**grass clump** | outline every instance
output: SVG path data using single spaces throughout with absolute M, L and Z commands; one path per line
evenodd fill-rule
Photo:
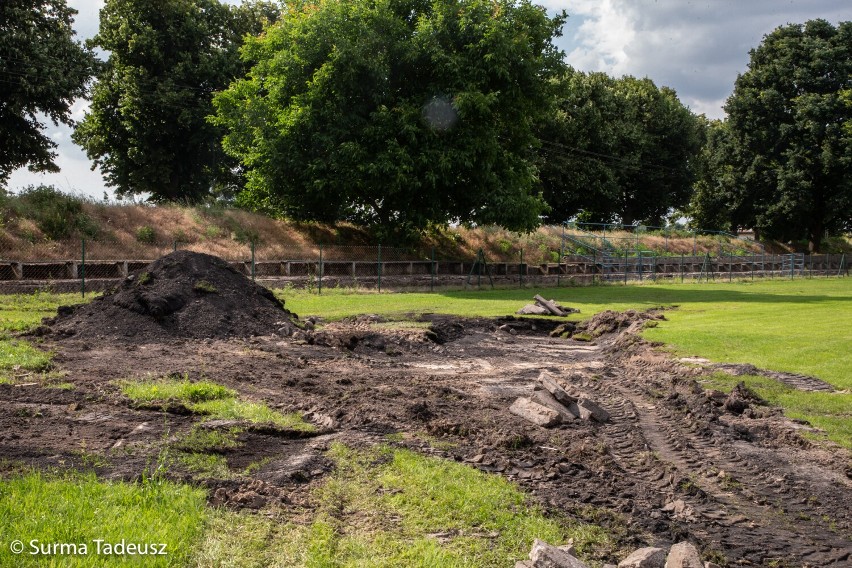
M 277 523 L 254 517 L 242 517 L 236 523 L 233 516 L 213 517 L 201 552 L 207 564 L 216 565 L 218 557 L 238 558 L 241 566 L 418 566 L 503 567 L 525 558 L 535 537 L 559 544 L 573 536 L 581 553 L 588 553 L 592 548 L 609 545 L 607 535 L 597 526 L 573 524 L 546 517 L 518 488 L 500 476 L 488 475 L 462 464 L 420 455 L 408 450 L 385 447 L 357 450 L 338 444 L 329 451 L 337 466 L 329 479 L 312 493 L 312 516 L 307 523 Z
M 786 416 L 794 419 L 803 420 L 824 431 L 827 438 L 844 447 L 852 450 L 852 392 L 812 392 L 800 391 L 771 378 L 758 376 L 732 376 L 722 372 L 714 374 L 703 382 L 705 387 L 728 392 L 738 383 L 742 381 L 747 386 L 772 405 L 782 407 Z
M 218 291 L 213 284 L 205 280 L 199 280 L 193 285 L 193 290 L 197 292 L 208 293 L 215 293 Z
M 144 566 L 171 567 L 187 566 L 203 531 L 208 513 L 205 508 L 205 490 L 165 481 L 141 483 L 100 482 L 94 474 L 69 474 L 57 478 L 30 472 L 0 481 L 0 517 L 3 521 L 4 546 L 0 547 L 0 566 L 20 566 L 24 565 L 86 567 L 113 565 L 130 560 L 144 561 Z M 128 543 L 164 543 L 168 556 L 110 557 L 96 554 L 96 538 L 108 543 L 118 543 L 123 539 Z M 73 543 L 87 546 L 87 554 L 29 555 L 31 539 L 45 545 L 51 543 Z M 8 544 L 14 539 L 21 539 L 26 545 L 24 554 L 13 555 Z
M 189 403 L 195 403 L 232 398 L 236 396 L 236 392 L 221 385 L 207 381 L 192 382 L 185 375 L 182 379 L 174 376 L 168 376 L 158 380 L 132 381 L 125 381 L 122 385 L 122 392 L 130 399 L 137 402 L 153 402 L 173 400 Z
M 309 432 L 315 429 L 312 425 L 303 421 L 300 413 L 284 414 L 270 408 L 263 403 L 239 400 L 237 392 L 224 386 L 208 381 L 190 381 L 186 375 L 181 376 L 171 375 L 156 380 L 122 381 L 120 387 L 124 395 L 136 403 L 166 407 L 171 403 L 176 402 L 183 404 L 192 412 L 205 415 L 212 419 L 224 419 L 239 420 L 255 423 L 271 424 L 281 428 Z

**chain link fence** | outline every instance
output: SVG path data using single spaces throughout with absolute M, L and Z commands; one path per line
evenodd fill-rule
M 729 281 L 773 277 L 793 278 L 849 275 L 847 255 L 770 254 L 719 249 L 701 254 L 693 254 L 646 250 L 641 246 L 625 247 L 605 246 L 586 235 L 565 233 L 560 246 L 509 246 L 502 242 L 500 254 L 489 254 L 481 249 L 474 255 L 440 253 L 436 248 L 418 249 L 405 247 L 316 245 L 290 246 L 274 244 L 259 245 L 252 241 L 217 247 L 208 242 L 187 243 L 175 240 L 141 243 L 137 248 L 91 239 L 73 241 L 43 242 L 5 248 L 0 240 L 0 293 L 26 292 L 41 289 L 84 292 L 108 289 L 157 258 L 179 249 L 213 254 L 227 260 L 236 270 L 266 286 L 299 288 L 320 294 L 332 288 L 387 290 L 432 290 L 496 287 L 559 286 L 636 281 Z M 611 232 L 607 239 L 611 245 L 623 237 Z

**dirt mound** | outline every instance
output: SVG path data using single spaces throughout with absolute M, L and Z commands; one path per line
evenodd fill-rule
M 269 290 L 252 282 L 223 260 L 215 256 L 187 251 L 178 251 L 161 258 L 131 275 L 116 289 L 84 305 L 59 308 L 57 317 L 46 321 L 40 332 L 91 339 L 138 340 L 156 340 L 179 338 L 224 338 L 271 334 L 293 317 Z
M 647 325 L 656 325 L 653 323 L 649 324 L 645 322 L 654 322 L 660 320 L 665 320 L 665 316 L 661 313 L 662 307 L 645 311 L 629 310 L 622 312 L 607 310 L 597 314 L 591 318 L 576 325 L 575 335 L 584 335 L 592 339 L 623 330 L 635 325 L 635 332 Z

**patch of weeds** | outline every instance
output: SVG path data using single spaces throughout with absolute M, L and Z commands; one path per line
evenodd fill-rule
M 68 238 L 75 234 L 92 238 L 96 237 L 98 233 L 98 228 L 94 221 L 83 212 L 83 199 L 60 192 L 54 186 L 42 185 L 31 185 L 23 189 L 10 204 L 12 209 L 17 216 L 33 220 L 41 232 L 50 240 L 56 241 Z
M 70 391 L 76 389 L 75 385 L 69 382 L 54 382 L 56 383 L 51 382 L 44 385 L 46 389 L 47 388 L 62 390 Z
M 311 432 L 315 430 L 314 426 L 303 421 L 300 413 L 283 414 L 270 408 L 264 404 L 240 400 L 235 398 L 229 398 L 218 400 L 212 400 L 192 405 L 191 409 L 196 412 L 209 415 L 213 418 L 224 419 L 243 420 L 254 423 L 263 423 L 272 424 L 281 428 L 307 432 Z
M 193 289 L 194 291 L 204 293 L 217 293 L 217 290 L 213 284 L 205 280 L 200 280 L 194 283 Z
M 185 467 L 187 471 L 197 476 L 218 479 L 231 479 L 235 476 L 231 471 L 224 456 L 217 454 L 191 453 L 182 453 L 177 456 L 179 463 Z
M 0 344 L 0 376 L 12 380 L 16 375 L 28 372 L 41 372 L 49 370 L 52 366 L 52 354 L 40 350 L 34 347 L 26 341 L 14 339 L 1 339 Z
M 242 473 L 247 476 L 251 475 L 257 472 L 272 461 L 272 457 L 266 457 L 256 462 L 253 462 L 244 469 Z
M 171 375 L 155 380 L 131 381 L 122 381 L 121 386 L 122 393 L 132 400 L 138 402 L 149 402 L 175 400 L 187 403 L 195 403 L 236 397 L 236 392 L 221 385 L 207 381 L 200 381 L 192 382 L 185 373 L 180 379 L 178 375 Z
M 82 440 L 80 449 L 75 452 L 80 458 L 82 466 L 90 469 L 104 467 L 108 465 L 109 463 L 108 459 L 103 455 L 96 452 L 87 451 L 85 440 Z
M 405 439 L 405 435 L 401 432 L 398 432 L 385 435 L 385 439 L 389 442 L 394 443 L 402 443 Z
M 574 333 L 571 338 L 578 341 L 590 342 L 594 339 L 590 333 L 584 332 L 580 332 L 578 333 Z
M 147 272 L 142 272 L 144 273 L 141 273 L 137 281 L 138 286 L 139 285 L 145 285 L 149 283 L 153 280 L 153 278 L 151 274 Z
M 220 512 L 211 521 L 205 540 L 199 548 L 199 564 L 220 565 L 221 559 L 232 558 L 241 566 L 256 567 L 271 565 L 300 566 L 451 566 L 503 567 L 525 557 L 535 537 L 559 544 L 572 536 L 581 553 L 604 542 L 608 538 L 600 528 L 561 519 L 549 519 L 513 484 L 499 476 L 485 474 L 471 467 L 446 460 L 422 456 L 410 450 L 378 447 L 361 451 L 335 444 L 328 453 L 337 467 L 311 495 L 311 516 L 297 524 L 267 520 L 262 517 Z M 449 540 L 440 540 L 431 536 L 440 533 L 450 535 Z
M 208 381 L 191 382 L 185 374 L 168 376 L 154 380 L 132 381 L 121 381 L 119 384 L 123 393 L 133 402 L 166 408 L 175 402 L 182 404 L 191 412 L 206 415 L 213 419 L 222 419 L 241 420 L 254 423 L 270 424 L 282 428 L 305 432 L 315 431 L 314 425 L 304 422 L 300 413 L 284 414 L 270 408 L 262 403 L 247 401 L 239 399 L 236 392 L 224 386 Z

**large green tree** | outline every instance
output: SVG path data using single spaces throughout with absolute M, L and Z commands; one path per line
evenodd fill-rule
M 230 154 L 239 158 L 248 170 L 247 190 L 239 197 L 243 204 L 294 218 L 330 221 L 346 219 L 376 227 L 410 230 L 453 221 L 500 224 L 519 231 L 537 226 L 546 207 L 537 189 L 534 126 L 552 102 L 549 80 L 563 69 L 562 57 L 551 41 L 560 30 L 566 16 L 548 17 L 544 9 L 522 0 L 319 0 L 290 3 L 282 19 L 262 36 L 247 43 L 242 54 L 254 64 L 247 77 L 216 97 L 215 124 L 229 128 L 223 144 Z
M 197 201 L 215 192 L 228 194 L 241 186 L 238 163 L 223 152 L 220 143 L 224 131 L 206 121 L 211 112 L 213 94 L 244 73 L 245 68 L 238 51 L 245 35 L 259 33 L 265 21 L 278 15 L 272 5 L 263 3 L 232 7 L 215 0 L 107 0 L 100 14 L 100 30 L 90 43 L 108 53 L 108 58 L 98 75 L 90 111 L 75 131 L 73 139 L 101 169 L 108 183 L 118 195 L 149 194 L 153 201 Z
M 612 78 L 602 73 L 585 73 L 570 71 L 557 81 L 556 109 L 542 125 L 540 133 L 543 163 L 541 176 L 547 202 L 551 206 L 550 221 L 563 221 L 577 215 L 588 221 L 614 221 L 660 224 L 669 211 L 688 204 L 694 177 L 694 161 L 701 147 L 703 121 L 682 104 L 674 91 L 666 87 L 658 88 L 651 80 L 631 77 Z
M 70 109 L 75 99 L 86 94 L 86 86 L 93 73 L 95 61 L 91 51 L 74 40 L 73 17 L 77 12 L 67 6 L 65 0 L 3 0 L 0 4 L 0 186 L 4 185 L 10 174 L 16 169 L 26 166 L 33 171 L 59 171 L 54 162 L 56 144 L 43 133 L 45 117 L 55 124 L 72 124 Z
M 852 230 L 852 133 L 848 127 L 852 112 L 847 100 L 852 68 L 852 22 L 842 22 L 836 27 L 823 20 L 813 20 L 805 24 L 780 27 L 766 36 L 760 46 L 752 51 L 748 70 L 737 79 L 734 91 L 726 105 L 730 135 L 728 165 L 735 169 L 742 185 L 723 206 L 748 206 L 750 214 L 747 221 L 764 236 L 786 240 L 808 239 L 810 250 L 818 252 L 824 233 Z

